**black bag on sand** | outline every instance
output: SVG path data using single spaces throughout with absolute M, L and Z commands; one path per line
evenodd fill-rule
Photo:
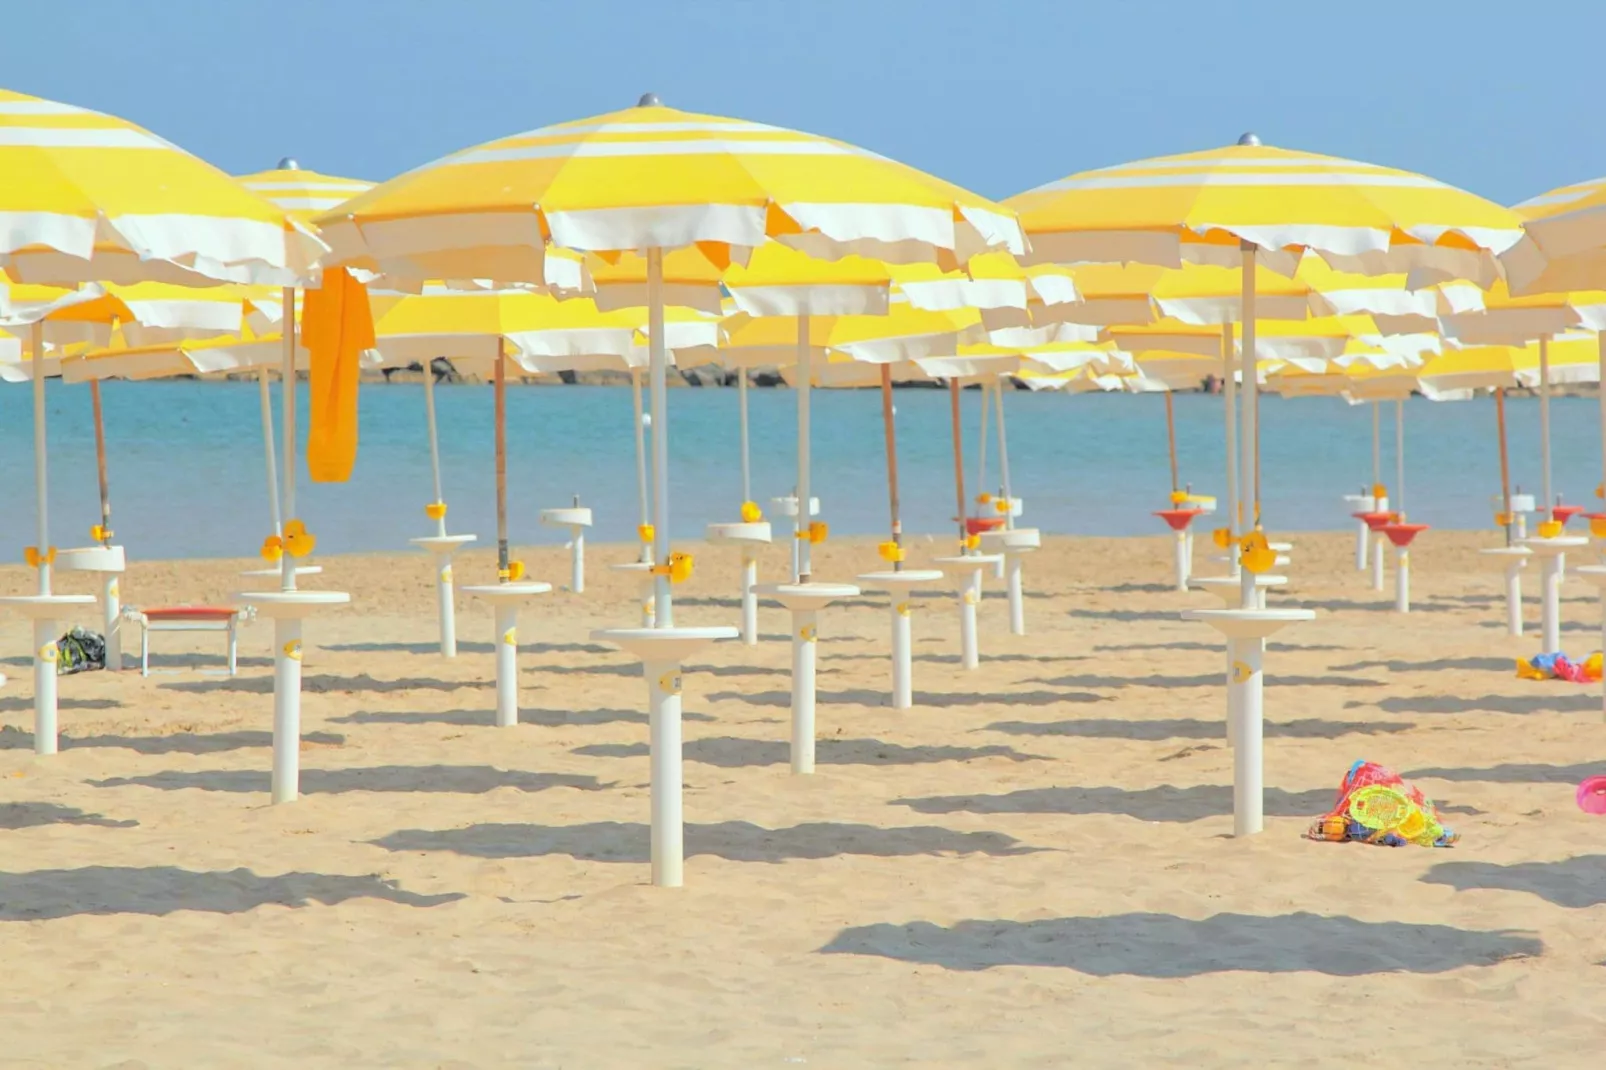
M 57 675 L 68 675 L 90 670 L 104 670 L 106 663 L 106 644 L 103 636 L 76 626 L 58 641 Z

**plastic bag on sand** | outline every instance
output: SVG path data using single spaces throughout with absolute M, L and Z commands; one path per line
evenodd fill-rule
M 1381 765 L 1363 760 L 1355 763 L 1344 777 L 1333 810 L 1316 821 L 1307 832 L 1307 838 L 1333 842 L 1355 841 L 1391 846 L 1416 845 L 1430 847 L 1449 847 L 1458 840 L 1458 835 L 1443 826 L 1436 807 L 1417 787 Z
M 104 670 L 106 663 L 106 644 L 103 636 L 79 627 L 74 627 L 56 643 L 58 648 L 57 675 L 68 675 L 91 670 Z

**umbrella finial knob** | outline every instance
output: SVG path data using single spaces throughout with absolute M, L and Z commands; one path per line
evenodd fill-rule
M 648 92 L 644 94 L 639 98 L 637 107 L 663 107 L 662 102 L 659 96 L 655 93 Z
M 1254 132 L 1246 132 L 1238 139 L 1236 144 L 1240 146 L 1248 146 L 1257 147 L 1262 145 L 1261 139 Z
M 286 156 L 280 160 L 277 167 L 278 170 L 292 170 L 290 171 L 300 170 L 300 163 L 293 157 Z

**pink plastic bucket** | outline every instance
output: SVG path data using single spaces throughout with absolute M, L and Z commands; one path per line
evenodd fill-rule
M 1586 779 L 1577 787 L 1576 800 L 1580 809 L 1592 814 L 1606 814 L 1606 776 L 1594 776 Z

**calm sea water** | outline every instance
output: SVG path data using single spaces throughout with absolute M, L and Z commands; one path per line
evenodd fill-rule
M 270 528 L 256 386 L 248 383 L 112 382 L 103 387 L 115 531 L 130 553 L 142 558 L 253 555 Z M 1169 484 L 1162 396 L 1015 394 L 1006 395 L 1014 490 L 1026 499 L 1028 522 L 1052 533 L 1121 535 L 1161 531 L 1152 509 L 1164 507 Z M 560 542 L 561 533 L 538 526 L 538 511 L 580 496 L 596 510 L 595 540 L 631 541 L 637 520 L 630 394 L 625 388 L 573 387 L 509 390 L 510 528 L 516 543 Z M 363 386 L 360 454 L 352 480 L 345 485 L 310 485 L 302 475 L 299 510 L 328 552 L 395 551 L 431 529 L 422 507 L 432 497 L 421 385 L 377 384 Z M 1268 527 L 1285 532 L 1347 527 L 1341 495 L 1370 482 L 1370 408 L 1333 400 L 1264 398 L 1263 477 Z M 1417 397 L 1407 403 L 1407 506 L 1414 520 L 1451 528 L 1488 527 L 1499 477 L 1493 401 L 1434 403 Z M 735 519 L 741 501 L 736 390 L 679 388 L 670 393 L 671 517 L 675 537 L 698 536 L 707 521 Z M 814 477 L 824 516 L 840 534 L 880 533 L 886 526 L 885 459 L 876 391 L 814 391 Z M 494 534 L 492 392 L 486 386 L 442 386 L 437 392 L 445 486 L 452 531 Z M 900 464 L 906 531 L 946 532 L 954 506 L 947 398 L 941 391 L 905 390 L 897 393 Z M 51 381 L 47 390 L 53 543 L 81 546 L 99 513 L 88 388 Z M 34 539 L 30 390 L 25 386 L 0 386 L 0 556 L 16 559 Z M 753 489 L 761 504 L 791 490 L 795 472 L 795 394 L 786 390 L 752 390 Z M 1553 403 L 1555 486 L 1572 501 L 1589 501 L 1600 470 L 1598 409 L 1594 399 L 1558 398 Z M 1182 478 L 1202 493 L 1223 493 L 1222 399 L 1187 393 L 1175 398 Z M 1524 398 L 1508 402 L 1514 481 L 1537 492 L 1539 481 L 1538 403 Z M 979 395 L 964 395 L 968 481 L 974 481 Z M 1385 482 L 1394 485 L 1391 405 L 1384 408 Z

